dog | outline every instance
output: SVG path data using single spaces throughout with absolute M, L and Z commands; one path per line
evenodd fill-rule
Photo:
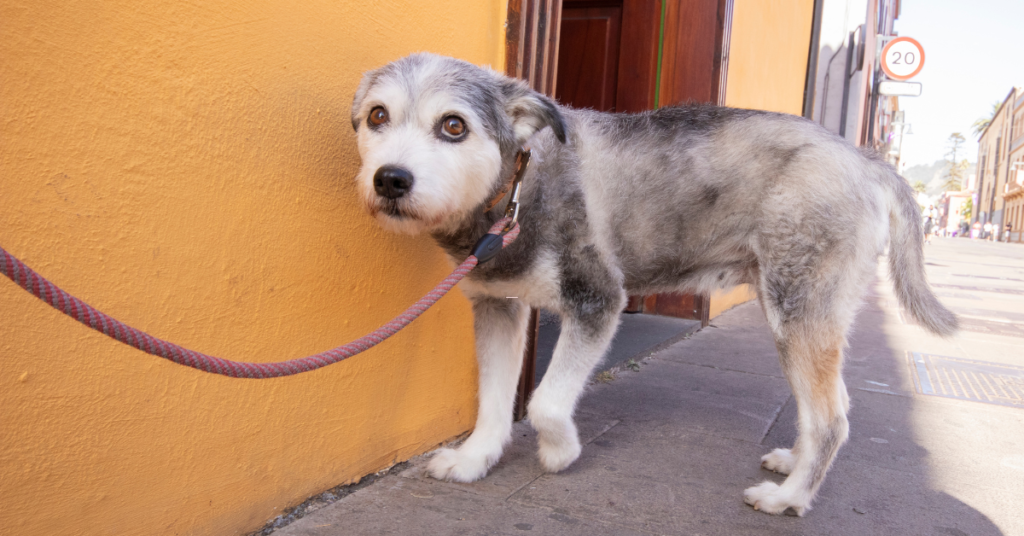
M 472 303 L 479 373 L 479 410 L 474 432 L 456 449 L 440 449 L 430 460 L 427 472 L 437 479 L 471 482 L 486 476 L 511 438 L 512 416 L 530 306 L 558 313 L 562 330 L 549 369 L 527 405 L 529 421 L 538 433 L 538 457 L 546 471 L 561 472 L 582 454 L 573 417 L 575 405 L 611 341 L 628 295 L 674 292 L 700 293 L 744 283 L 754 285 L 799 409 L 798 438 L 792 449 L 777 449 L 761 458 L 763 467 L 788 475 L 781 486 L 767 480 L 744 491 L 744 501 L 766 514 L 806 513 L 848 431 L 849 398 L 841 373 L 846 336 L 887 243 L 890 274 L 901 306 L 926 329 L 946 337 L 957 330 L 957 318 L 933 296 L 924 275 L 920 210 L 906 181 L 874 152 L 860 150 L 808 120 L 785 114 L 702 105 L 674 106 L 637 114 L 619 114 L 567 108 L 530 89 L 525 83 L 460 60 L 420 52 L 363 74 L 350 111 L 362 165 L 354 180 L 363 205 L 384 229 L 404 233 L 429 233 L 456 264 L 466 258 L 477 240 L 503 216 L 503 203 L 488 202 L 504 197 L 521 148 L 528 145 L 534 156 L 522 183 L 519 239 L 465 278 L 460 288 Z

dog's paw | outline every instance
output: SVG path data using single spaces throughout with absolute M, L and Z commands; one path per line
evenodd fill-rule
M 433 478 L 444 481 L 471 482 L 478 480 L 486 475 L 491 465 L 488 461 L 486 456 L 473 453 L 468 453 L 461 449 L 457 450 L 445 448 L 437 451 L 427 465 L 427 473 Z
M 755 509 L 773 515 L 783 514 L 801 516 L 809 509 L 809 501 L 799 501 L 785 493 L 779 485 L 773 482 L 765 481 L 744 491 L 744 501 Z
M 578 439 L 575 435 L 571 435 L 561 436 L 554 439 L 548 438 L 543 433 L 538 436 L 539 447 L 538 454 L 542 466 L 549 472 L 559 472 L 571 465 L 581 454 L 582 447 Z
M 796 458 L 792 453 L 790 449 L 786 449 L 778 448 L 761 458 L 761 467 L 781 474 L 787 475 L 791 473 L 796 463 Z

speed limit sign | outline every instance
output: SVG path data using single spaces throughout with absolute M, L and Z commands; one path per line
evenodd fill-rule
M 907 80 L 917 75 L 922 69 L 925 58 L 923 47 L 914 39 L 907 37 L 899 37 L 888 42 L 882 50 L 882 69 L 889 78 L 901 81 Z

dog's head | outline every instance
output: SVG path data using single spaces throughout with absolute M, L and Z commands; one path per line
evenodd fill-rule
M 355 96 L 352 109 L 352 124 L 356 131 L 362 166 L 356 178 L 358 190 L 367 209 L 385 229 L 409 233 L 450 229 L 478 210 L 502 187 L 511 172 L 517 149 L 538 131 L 550 125 L 559 141 L 565 142 L 565 122 L 553 101 L 529 88 L 521 82 L 459 60 L 427 54 L 414 54 L 365 74 Z

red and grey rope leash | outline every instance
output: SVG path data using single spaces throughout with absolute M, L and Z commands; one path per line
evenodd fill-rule
M 476 266 L 491 259 L 518 237 L 519 229 L 517 222 L 519 189 L 529 158 L 529 151 L 524 151 L 516 174 L 513 192 L 505 217 L 496 223 L 475 245 L 471 255 L 429 293 L 385 325 L 355 341 L 328 351 L 302 358 L 272 363 L 236 362 L 200 353 L 157 338 L 127 325 L 99 311 L 64 291 L 34 271 L 0 247 L 0 272 L 33 295 L 83 324 L 114 339 L 150 354 L 203 371 L 238 378 L 252 378 L 257 379 L 287 376 L 310 371 L 335 363 L 362 352 L 382 342 L 408 325 L 442 297 Z
M 64 291 L 0 248 L 0 271 L 28 292 L 81 323 L 114 339 L 148 353 L 187 366 L 207 372 L 238 378 L 270 378 L 292 375 L 317 369 L 337 362 L 362 352 L 380 343 L 403 328 L 414 320 L 442 297 L 482 260 L 475 255 L 471 255 L 429 293 L 392 320 L 368 335 L 347 344 L 325 352 L 298 359 L 272 363 L 236 362 L 200 353 L 157 338 L 123 323 L 99 311 Z M 499 234 L 512 219 L 504 218 L 496 224 L 485 237 L 495 237 L 488 240 L 506 246 L 517 237 L 519 230 L 518 224 L 503 235 Z

